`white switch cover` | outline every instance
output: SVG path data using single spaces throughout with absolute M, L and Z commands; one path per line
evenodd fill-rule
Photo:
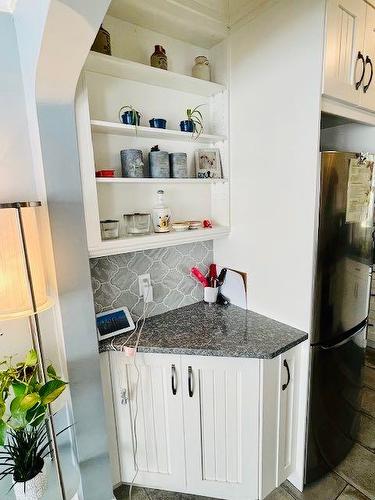
M 151 285 L 151 281 L 150 274 L 143 274 L 138 277 L 139 287 L 139 292 L 141 297 L 144 297 L 145 303 L 152 302 L 153 298 L 153 290 Z

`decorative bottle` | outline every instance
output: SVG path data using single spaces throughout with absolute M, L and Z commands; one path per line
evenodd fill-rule
M 151 65 L 153 67 L 155 67 L 160 69 L 167 70 L 168 68 L 168 62 L 166 52 L 164 48 L 160 45 L 155 45 L 155 50 L 150 59 Z
M 91 48 L 92 52 L 93 51 L 99 52 L 107 55 L 111 55 L 111 46 L 110 33 L 102 27 L 104 26 L 102 25 L 101 25 Z
M 158 200 L 156 205 L 152 211 L 152 217 L 154 229 L 155 233 L 164 233 L 170 231 L 171 217 L 171 213 L 170 208 L 167 207 L 165 203 L 165 195 L 163 190 L 157 190 L 157 196 Z
M 209 62 L 206 56 L 197 56 L 195 59 L 195 64 L 192 69 L 192 76 L 200 79 L 210 81 L 211 76 L 210 75 L 210 69 Z

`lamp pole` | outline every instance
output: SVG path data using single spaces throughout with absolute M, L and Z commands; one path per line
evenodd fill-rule
M 43 351 L 40 324 L 37 310 L 37 306 L 31 271 L 30 260 L 28 253 L 25 231 L 22 215 L 22 208 L 29 207 L 37 207 L 41 206 L 41 202 L 17 202 L 8 204 L 4 207 L 2 204 L 1 208 L 14 208 L 17 210 L 18 219 L 22 241 L 22 245 L 25 262 L 31 300 L 32 303 L 33 315 L 29 317 L 29 322 L 34 348 L 36 350 L 40 363 L 38 364 L 41 381 L 45 384 L 47 380 L 45 369 L 45 363 Z M 62 500 L 67 499 L 64 485 L 60 460 L 57 445 L 56 434 L 53 421 L 53 417 L 50 404 L 49 403 L 48 408 L 49 417 L 46 423 L 51 440 L 52 454 L 52 460 L 55 462 L 57 478 L 60 490 Z

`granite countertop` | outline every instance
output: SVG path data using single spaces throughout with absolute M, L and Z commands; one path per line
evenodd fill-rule
M 289 326 L 256 313 L 231 305 L 227 307 L 199 303 L 187 306 L 152 317 L 146 320 L 138 347 L 139 352 L 197 355 L 252 358 L 273 358 L 307 339 L 306 333 Z M 100 352 L 111 350 L 119 350 L 130 334 L 124 334 L 110 339 L 104 340 L 99 343 Z M 134 346 L 136 335 L 129 341 L 128 346 Z

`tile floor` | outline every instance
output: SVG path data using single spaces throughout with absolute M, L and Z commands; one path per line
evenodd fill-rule
M 365 384 L 362 401 L 361 414 L 361 428 L 358 438 L 358 442 L 337 469 L 315 483 L 306 488 L 302 494 L 287 481 L 268 496 L 266 500 L 375 500 L 375 349 L 368 349 L 366 358 L 365 377 Z M 216 500 L 202 497 L 141 488 L 133 488 L 132 500 Z M 122 486 L 115 491 L 116 500 L 128 500 L 128 487 Z

